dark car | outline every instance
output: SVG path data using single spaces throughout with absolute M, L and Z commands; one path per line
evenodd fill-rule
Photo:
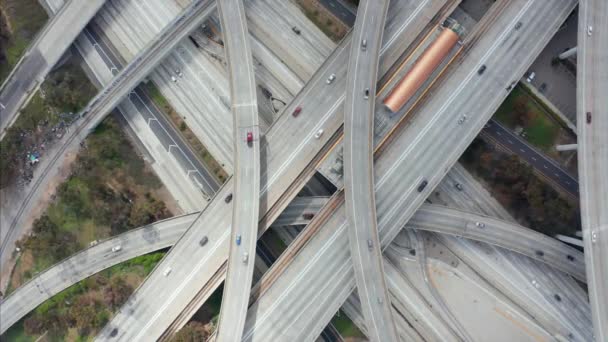
M 205 236 L 199 241 L 199 244 L 201 247 L 207 244 L 208 240 L 208 238 L 209 237 Z
M 590 124 L 592 120 L 592 116 L 591 112 L 587 112 L 586 115 L 586 121 L 589 125 Z
M 246 139 L 247 143 L 250 144 L 253 142 L 253 133 L 251 132 L 247 132 Z
M 302 34 L 301 33 L 300 29 L 298 29 L 298 28 L 294 26 L 293 28 L 292 26 L 292 31 L 298 35 Z
M 231 193 L 227 195 L 225 199 L 226 204 L 227 203 L 230 203 L 233 197 L 232 193 Z
M 309 212 L 307 212 L 302 215 L 304 219 L 309 220 L 311 220 L 314 216 L 316 214 Z
M 480 75 L 483 74 L 486 69 L 486 66 L 484 65 L 482 65 L 478 71 L 479 76 Z
M 301 106 L 297 106 L 299 107 L 296 107 L 292 114 L 293 117 L 297 117 L 300 113 L 302 111 L 302 107 Z
M 427 180 L 423 180 L 421 184 L 418 186 L 417 190 L 418 192 L 422 192 L 428 184 L 428 181 Z

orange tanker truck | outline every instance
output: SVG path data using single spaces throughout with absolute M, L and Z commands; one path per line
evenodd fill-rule
M 419 89 L 448 54 L 450 51 L 459 40 L 459 35 L 453 30 L 449 28 L 444 28 L 438 38 L 428 47 L 401 81 L 396 85 L 388 96 L 383 100 L 383 104 L 394 113 L 401 109 Z

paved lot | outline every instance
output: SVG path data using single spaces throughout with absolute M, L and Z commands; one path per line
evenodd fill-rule
M 570 16 L 529 69 L 529 72 L 534 71 L 536 76 L 532 84 L 575 125 L 576 123 L 576 75 L 569 70 L 561 63 L 555 66 L 551 66 L 551 60 L 565 50 L 576 45 L 577 37 L 577 16 L 575 10 L 574 15 Z

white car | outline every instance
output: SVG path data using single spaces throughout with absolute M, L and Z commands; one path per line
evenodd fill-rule
M 589 36 L 593 35 L 592 34 L 593 29 L 591 25 L 589 25 L 587 29 L 587 35 Z
M 315 134 L 315 138 L 318 139 L 323 135 L 324 131 L 325 130 L 321 129 Z
M 113 247 L 112 248 L 112 252 L 117 252 L 121 250 L 122 249 L 120 245 L 118 245 Z
M 327 84 L 330 84 L 335 80 L 336 76 L 335 74 L 331 74 L 326 81 Z
M 480 222 L 476 222 L 475 225 L 479 228 L 485 228 L 485 223 Z
M 245 263 L 245 265 L 248 261 L 248 254 L 246 251 L 243 255 L 243 263 Z
M 534 80 L 535 76 L 535 72 L 531 72 L 527 78 L 527 82 L 530 83 Z
M 170 267 L 166 269 L 165 270 L 163 273 L 163 274 L 166 278 L 171 272 L 172 270 Z
M 172 83 L 173 81 L 174 83 L 177 82 L 177 78 L 175 76 L 171 76 Z

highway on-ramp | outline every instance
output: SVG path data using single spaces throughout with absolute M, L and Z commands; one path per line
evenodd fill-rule
M 592 311 L 594 331 L 596 341 L 608 341 L 608 335 L 608 3 L 604 0 L 588 0 L 579 2 L 579 13 L 577 71 L 577 105 L 578 157 L 582 226 L 589 295 Z
M 218 0 L 217 5 L 222 26 L 225 51 L 230 77 L 231 104 L 233 117 L 234 173 L 234 193 L 230 245 L 227 270 L 217 331 L 217 340 L 222 341 L 239 341 L 241 337 L 246 315 L 253 276 L 254 265 L 253 258 L 255 254 L 258 234 L 260 179 L 260 145 L 261 133 L 259 127 L 255 76 L 243 0 Z
M 398 341 L 397 332 L 392 314 L 390 299 L 388 294 L 382 261 L 382 254 L 377 230 L 373 176 L 373 154 L 375 99 L 379 57 L 388 5 L 386 0 L 365 0 L 359 3 L 357 18 L 352 34 L 352 39 L 347 77 L 344 110 L 344 187 L 346 214 L 349 230 L 349 243 L 360 302 L 367 329 L 367 337 L 372 341 Z
M 34 94 L 47 75 L 57 63 L 82 30 L 107 0 L 72 0 L 65 3 L 58 13 L 48 22 L 31 45 L 26 51 L 2 86 L 0 93 L 0 140 L 4 137 L 7 130 L 17 119 L 20 111 Z

